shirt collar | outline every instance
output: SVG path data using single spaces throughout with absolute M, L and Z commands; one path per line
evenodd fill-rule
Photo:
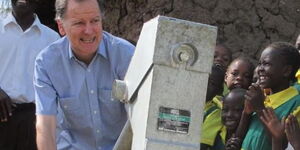
M 297 89 L 293 88 L 295 87 L 292 87 L 292 86 L 284 90 L 271 95 L 267 96 L 264 102 L 265 104 L 265 106 L 272 107 L 274 109 L 275 109 L 283 104 L 289 100 L 293 97 L 297 95 L 298 95 L 298 93 Z
M 5 31 L 5 27 L 9 24 L 12 23 L 18 26 L 19 26 L 15 18 L 12 13 L 9 13 L 6 18 L 3 19 L 2 24 L 3 22 L 2 29 L 0 30 Z M 36 27 L 40 32 L 41 30 L 41 23 L 37 15 L 35 13 L 34 16 L 35 19 L 33 23 L 27 30 L 31 28 Z
M 300 70 L 299 68 L 296 74 L 296 77 L 298 81 L 299 84 L 300 82 Z
M 99 45 L 100 49 L 98 49 L 97 53 L 104 57 L 106 60 L 107 58 L 107 49 L 105 48 L 107 48 L 105 44 L 104 34 L 103 33 L 103 38 L 100 43 L 100 47 Z
M 98 48 L 97 53 L 98 54 L 102 56 L 106 59 L 107 59 L 106 47 L 103 41 L 105 40 L 102 39 Z M 74 54 L 71 48 L 71 43 L 70 45 L 69 43 L 68 54 L 69 52 L 69 57 L 70 59 L 74 57 L 75 58 Z M 70 43 L 70 41 L 68 42 Z
M 226 137 L 227 131 L 226 126 L 223 126 L 220 131 L 220 135 L 223 143 L 225 146 L 226 141 Z
M 222 102 L 221 101 L 222 97 L 220 96 L 215 96 L 212 101 L 214 102 L 212 103 L 216 103 L 215 104 L 218 108 L 222 109 Z

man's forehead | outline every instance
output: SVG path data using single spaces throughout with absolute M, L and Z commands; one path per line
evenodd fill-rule
M 101 18 L 101 11 L 97 3 L 97 1 L 93 0 L 82 1 L 70 0 L 67 7 L 66 6 L 66 10 L 64 18 L 69 18 L 71 15 L 71 18 L 75 19 L 75 18 L 79 19 L 81 18 L 85 18 L 88 16 L 94 18 Z M 86 4 L 83 4 L 84 3 Z M 87 4 L 88 3 L 90 4 Z

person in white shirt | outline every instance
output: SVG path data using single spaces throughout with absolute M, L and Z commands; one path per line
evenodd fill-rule
M 12 12 L 3 19 L 0 20 L 0 89 L 0 150 L 35 150 L 36 148 L 35 112 L 33 80 L 34 65 L 35 57 L 40 51 L 51 43 L 60 38 L 57 32 L 41 24 L 37 16 L 34 12 L 36 6 L 37 0 L 11 0 L 12 6 Z
M 0 19 L 2 19 L 8 15 L 11 11 L 11 0 L 0 0 Z

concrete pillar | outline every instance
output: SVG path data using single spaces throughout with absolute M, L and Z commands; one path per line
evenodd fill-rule
M 133 136 L 131 150 L 200 150 L 200 129 L 202 121 L 203 111 L 205 101 L 208 78 L 213 60 L 214 50 L 216 42 L 217 28 L 212 26 L 162 16 L 158 16 L 144 24 L 135 52 L 124 80 L 120 82 L 115 82 L 113 93 L 118 99 L 128 104 L 128 114 L 132 129 Z

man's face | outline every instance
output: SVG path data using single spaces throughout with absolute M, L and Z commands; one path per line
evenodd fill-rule
M 96 0 L 89 0 L 81 2 L 75 2 L 74 0 L 70 0 L 68 3 L 67 9 L 65 13 L 64 18 L 58 21 L 58 25 L 60 33 L 67 36 L 70 41 L 72 50 L 77 58 L 81 60 L 82 59 L 92 58 L 95 54 L 98 48 L 100 42 L 102 38 L 102 30 L 101 13 L 98 4 Z
M 27 15 L 29 12 L 30 14 L 34 13 L 34 9 L 36 8 L 37 0 L 11 0 L 13 11 L 14 14 L 19 16 L 22 15 Z

